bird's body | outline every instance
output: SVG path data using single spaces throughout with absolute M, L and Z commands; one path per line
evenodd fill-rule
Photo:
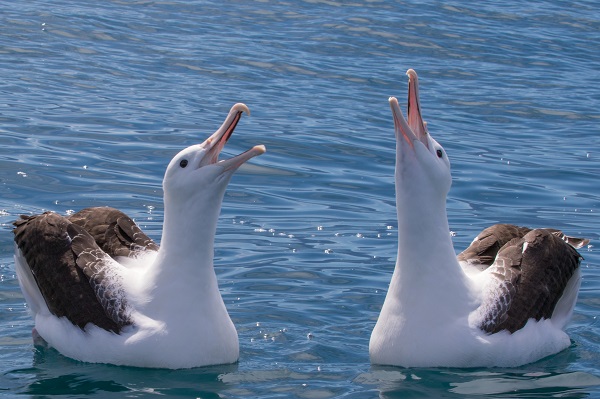
M 398 222 L 398 254 L 395 268 L 382 310 L 371 337 L 369 350 L 372 363 L 402 366 L 446 366 L 450 367 L 511 366 L 529 363 L 562 350 L 571 343 L 563 330 L 573 311 L 581 278 L 579 266 L 581 257 L 574 248 L 584 245 L 587 241 L 564 236 L 560 231 L 548 229 L 532 229 L 509 225 L 495 225 L 483 231 L 466 250 L 457 257 L 450 235 L 446 207 L 446 197 L 451 185 L 450 164 L 445 151 L 428 133 L 420 111 L 417 74 L 409 69 L 408 120 L 404 118 L 395 98 L 390 98 L 396 133 L 396 198 Z
M 231 159 L 218 162 L 218 155 L 247 107 L 236 103 L 221 127 L 203 143 L 186 148 L 174 157 L 167 168 L 163 182 L 165 210 L 163 231 L 160 247 L 144 234 L 134 222 L 120 211 L 110 208 L 87 208 L 66 218 L 51 212 L 33 216 L 23 216 L 15 224 L 15 264 L 20 285 L 35 319 L 35 330 L 50 345 L 66 356 L 83 361 L 145 367 L 184 368 L 236 362 L 239 356 L 237 333 L 221 297 L 213 264 L 213 250 L 217 221 L 225 189 L 234 171 L 247 160 L 264 152 L 264 147 L 257 146 Z

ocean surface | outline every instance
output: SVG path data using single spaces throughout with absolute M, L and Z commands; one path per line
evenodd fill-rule
M 0 396 L 129 398 L 156 397 L 215 398 L 307 398 L 600 397 L 600 9 L 595 1 L 486 2 L 432 1 L 267 1 L 31 1 L 3 1 L 0 15 Z M 201 142 L 220 125 L 232 104 L 243 101 L 253 113 L 243 117 L 222 155 L 227 158 L 260 143 L 267 147 L 267 153 L 248 162 L 233 178 L 226 193 L 217 230 L 215 264 L 222 295 L 240 336 L 240 359 L 237 365 L 174 371 L 130 368 L 75 362 L 50 349 L 33 348 L 32 321 L 15 277 L 11 223 L 20 215 L 49 210 L 64 214 L 92 206 L 113 206 L 127 212 L 153 239 L 160 240 L 163 212 L 161 183 L 166 165 L 181 148 Z M 466 247 L 482 228 L 498 222 L 540 227 L 552 226 L 592 241 L 582 252 L 583 283 L 569 331 L 573 345 L 559 354 L 522 367 L 465 369 L 373 367 L 368 360 L 368 340 L 383 302 L 395 262 L 397 241 L 394 187 L 395 143 L 388 96 L 397 96 L 404 107 L 408 67 L 420 73 L 422 111 L 432 135 L 447 149 L 453 167 L 453 185 L 448 198 L 449 221 L 457 253 Z

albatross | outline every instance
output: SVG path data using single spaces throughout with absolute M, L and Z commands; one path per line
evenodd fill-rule
M 421 115 L 417 73 L 412 68 L 409 72 L 407 115 L 406 120 L 395 97 L 389 99 L 394 121 L 396 144 L 395 184 L 398 225 L 398 248 L 396 264 L 385 300 L 370 339 L 369 348 L 371 363 L 407 367 L 509 367 L 530 363 L 563 350 L 571 344 L 564 329 L 572 314 L 576 301 L 581 279 L 580 263 L 582 258 L 576 249 L 586 245 L 590 240 L 570 237 L 555 229 L 524 227 L 506 224 L 493 225 L 482 231 L 467 249 L 457 256 L 451 239 L 446 208 L 446 198 L 452 182 L 448 156 L 442 146 L 431 137 Z
M 230 159 L 219 160 L 219 154 L 230 137 L 244 112 L 250 114 L 246 105 L 239 103 L 232 107 L 220 128 L 201 144 L 193 145 L 179 152 L 168 164 L 163 180 L 164 202 L 164 222 L 160 246 L 155 243 L 123 212 L 109 207 L 88 208 L 66 217 L 50 212 L 32 216 L 22 216 L 14 223 L 15 261 L 17 276 L 26 301 L 35 321 L 34 333 L 65 356 L 81 361 L 131 366 L 175 369 L 235 363 L 239 356 L 238 336 L 221 296 L 213 264 L 213 252 L 216 227 L 225 191 L 233 173 L 248 160 L 265 152 L 265 146 L 258 145 Z

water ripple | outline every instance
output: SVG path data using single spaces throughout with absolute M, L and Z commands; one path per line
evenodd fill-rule
M 74 0 L 5 3 L 0 19 L 0 76 L 0 228 L 0 341 L 3 347 L 0 386 L 8 395 L 130 396 L 241 397 L 449 397 L 478 396 L 529 397 L 597 395 L 600 356 L 597 293 L 600 288 L 598 245 L 600 153 L 598 130 L 600 15 L 594 2 L 495 3 L 345 2 L 310 0 L 293 2 L 195 1 L 85 3 Z M 20 215 L 52 210 L 63 214 L 89 206 L 110 205 L 127 211 L 153 239 L 160 240 L 163 215 L 161 179 L 168 161 L 182 148 L 202 141 L 218 127 L 232 104 L 242 101 L 250 107 L 253 116 L 243 118 L 223 153 L 224 158 L 258 144 L 266 144 L 267 153 L 241 168 L 231 181 L 219 220 L 214 258 L 223 296 L 240 336 L 241 359 L 239 365 L 173 372 L 83 364 L 66 359 L 51 349 L 32 348 L 32 322 L 17 284 L 12 256 L 11 222 Z M 405 97 L 407 68 L 415 68 L 420 75 L 422 109 L 432 135 L 446 148 L 452 163 L 453 186 L 448 199 L 449 220 L 457 250 L 465 248 L 482 228 L 497 222 L 556 227 L 592 239 L 590 247 L 582 249 L 584 280 L 569 332 L 574 344 L 566 351 L 532 365 L 506 370 L 403 369 L 370 367 L 367 354 L 368 340 L 384 299 L 396 257 L 397 239 L 393 178 L 395 143 L 387 96 Z

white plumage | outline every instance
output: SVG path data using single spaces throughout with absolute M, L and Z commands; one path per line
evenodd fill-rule
M 23 218 L 15 223 L 15 260 L 18 279 L 35 320 L 35 330 L 47 343 L 66 356 L 83 361 L 145 367 L 184 368 L 236 362 L 240 356 L 237 333 L 221 297 L 213 265 L 213 252 L 216 227 L 226 186 L 237 168 L 251 158 L 265 152 L 264 146 L 257 146 L 231 159 L 218 161 L 219 153 L 231 135 L 243 112 L 250 113 L 245 104 L 235 104 L 222 126 L 202 144 L 191 146 L 178 153 L 168 165 L 163 182 L 165 214 L 160 249 L 125 214 L 110 208 L 89 208 L 67 218 L 51 213 Z
M 396 265 L 380 315 L 371 336 L 369 348 L 372 363 L 410 367 L 421 366 L 475 367 L 480 366 L 515 366 L 531 362 L 560 351 L 569 346 L 570 340 L 563 330 L 574 308 L 580 281 L 580 256 L 569 242 L 579 247 L 588 241 L 564 236 L 560 231 L 549 229 L 531 229 L 508 225 L 495 225 L 483 231 L 466 250 L 457 257 L 450 237 L 446 208 L 446 198 L 452 182 L 449 160 L 445 151 L 430 135 L 421 116 L 416 72 L 409 70 L 408 115 L 405 119 L 395 98 L 390 98 L 396 134 L 396 198 L 398 222 L 398 251 Z

